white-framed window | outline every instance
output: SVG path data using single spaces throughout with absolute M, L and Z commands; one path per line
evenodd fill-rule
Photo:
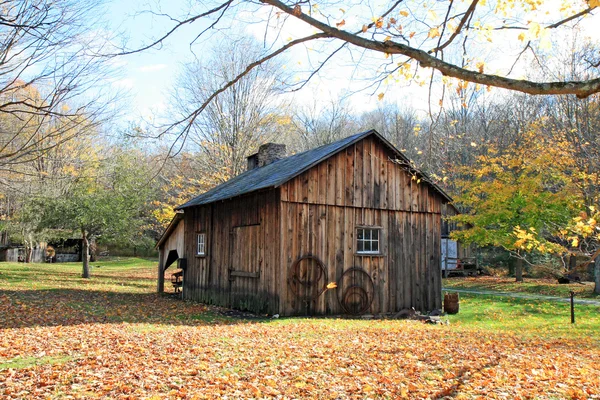
M 357 233 L 356 250 L 357 254 L 381 254 L 381 248 L 380 244 L 381 236 L 381 228 L 375 227 L 357 227 Z
M 196 255 L 201 256 L 207 255 L 206 254 L 206 234 L 204 233 L 197 233 L 197 248 Z

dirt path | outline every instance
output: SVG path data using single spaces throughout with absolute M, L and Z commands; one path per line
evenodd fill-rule
M 569 303 L 571 298 L 552 296 L 538 295 L 525 293 L 505 292 L 501 292 L 485 290 L 459 289 L 451 288 L 442 288 L 443 291 L 451 292 L 466 293 L 495 296 L 518 298 L 543 301 L 556 302 Z M 588 299 L 579 299 L 575 297 L 574 303 L 576 304 L 600 306 L 600 301 Z

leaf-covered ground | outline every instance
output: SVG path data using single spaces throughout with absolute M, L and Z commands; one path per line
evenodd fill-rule
M 187 304 L 170 297 L 160 297 L 152 293 L 155 283 L 148 263 L 140 261 L 139 265 L 121 269 L 116 266 L 92 271 L 96 274 L 87 284 L 79 279 L 77 266 L 34 266 L 26 268 L 13 264 L 0 264 L 0 397 L 5 398 L 229 398 L 535 398 L 600 398 L 600 341 L 598 335 L 599 319 L 593 320 L 590 326 L 557 331 L 549 330 L 541 337 L 534 333 L 540 327 L 512 329 L 506 317 L 508 329 L 471 324 L 475 314 L 483 318 L 504 318 L 506 313 L 527 312 L 525 304 L 517 303 L 500 307 L 487 317 L 468 309 L 485 307 L 487 299 L 467 298 L 461 302 L 461 313 L 452 319 L 449 326 L 432 326 L 410 321 L 374 321 L 339 319 L 306 319 L 298 318 L 251 321 L 221 316 L 219 310 L 195 304 Z M 581 311 L 592 320 L 599 312 L 596 307 Z

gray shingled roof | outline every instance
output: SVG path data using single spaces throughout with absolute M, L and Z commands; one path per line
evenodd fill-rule
M 176 210 L 221 201 L 263 189 L 278 187 L 340 151 L 372 134 L 376 136 L 395 152 L 404 160 L 407 161 L 406 157 L 378 133 L 374 130 L 369 130 L 345 138 L 341 140 L 276 161 L 268 165 L 245 172 L 177 207 Z M 431 185 L 445 198 L 450 202 L 451 199 L 443 190 L 436 185 Z M 416 171 L 421 175 L 425 176 L 423 173 Z

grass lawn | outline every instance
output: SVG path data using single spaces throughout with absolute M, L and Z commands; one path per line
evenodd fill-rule
M 155 262 L 138 259 L 95 262 L 90 280 L 80 279 L 80 264 L 22 264 L 0 263 L 0 398 L 217 398 L 393 398 L 545 398 L 600 398 L 598 367 L 600 363 L 600 308 L 589 306 L 577 306 L 577 325 L 570 325 L 567 305 L 508 299 L 461 295 L 460 313 L 449 317 L 450 325 L 433 326 L 411 321 L 372 321 L 330 318 L 284 318 L 275 320 L 249 321 L 224 317 L 216 309 L 155 294 Z

